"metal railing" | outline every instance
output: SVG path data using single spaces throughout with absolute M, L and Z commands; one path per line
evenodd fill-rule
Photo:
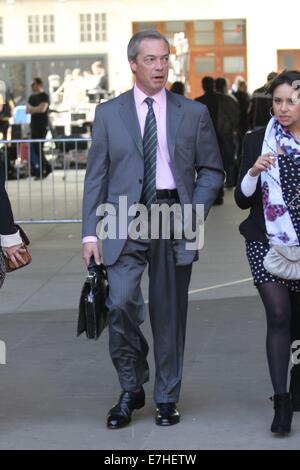
M 13 209 L 15 220 L 20 223 L 60 223 L 81 222 L 81 213 L 84 177 L 88 150 L 91 142 L 91 138 L 56 138 L 52 139 L 35 139 L 0 141 L 0 159 L 4 169 L 7 189 Z

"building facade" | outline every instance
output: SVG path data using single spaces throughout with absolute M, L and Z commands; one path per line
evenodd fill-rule
M 205 75 L 226 76 L 231 83 L 237 74 L 246 78 L 250 92 L 264 83 L 269 71 L 287 68 L 300 68 L 300 38 L 298 32 L 298 0 L 290 0 L 286 8 L 282 5 L 280 9 L 270 0 L 265 0 L 260 4 L 235 0 L 122 0 L 0 0 L 0 78 L 9 83 L 15 94 L 23 101 L 30 91 L 30 81 L 33 76 L 41 76 L 46 80 L 54 76 L 62 83 L 66 71 L 78 68 L 88 72 L 93 61 L 101 61 L 108 75 L 109 88 L 117 94 L 131 87 L 132 78 L 126 58 L 126 47 L 131 34 L 146 27 L 153 27 L 165 34 L 173 42 L 175 33 L 183 33 L 188 45 L 185 75 L 189 86 L 189 93 L 192 98 L 201 93 L 200 80 Z M 173 46 L 172 53 L 177 52 Z

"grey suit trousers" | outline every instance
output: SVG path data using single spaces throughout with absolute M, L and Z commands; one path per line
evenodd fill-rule
M 149 268 L 149 311 L 152 330 L 156 373 L 155 377 L 154 398 L 156 403 L 178 402 L 179 397 L 182 375 L 188 301 L 188 289 L 193 264 L 182 266 L 176 266 L 176 248 L 177 240 L 169 240 L 163 239 L 151 240 L 136 240 L 128 239 L 118 260 L 112 265 L 107 267 L 108 278 L 110 289 L 108 302 L 109 312 L 108 320 L 109 328 L 109 346 L 111 358 L 117 371 L 122 389 L 130 391 L 134 390 L 149 380 L 149 370 L 147 359 L 149 347 L 140 327 L 145 318 L 146 310 L 140 286 L 141 278 L 147 264 Z

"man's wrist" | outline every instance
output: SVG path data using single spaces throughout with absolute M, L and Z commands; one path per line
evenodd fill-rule
M 82 238 L 82 244 L 89 243 L 94 242 L 92 243 L 97 243 L 97 241 L 98 241 L 96 236 L 86 236 Z

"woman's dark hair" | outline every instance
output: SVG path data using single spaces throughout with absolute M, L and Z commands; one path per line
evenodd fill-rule
M 296 91 L 296 89 L 300 86 L 300 71 L 294 70 L 284 70 L 272 80 L 267 89 L 267 93 L 271 94 L 273 96 L 275 89 L 279 86 L 283 84 L 287 84 L 294 87 Z M 297 83 L 293 83 L 297 81 L 299 82 Z

